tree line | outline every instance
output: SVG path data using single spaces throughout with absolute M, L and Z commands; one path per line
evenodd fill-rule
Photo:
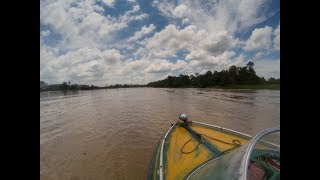
M 146 87 L 146 85 L 124 84 L 108 85 L 106 85 L 103 87 L 96 86 L 92 85 L 84 85 L 72 84 L 69 82 L 64 82 L 61 84 L 48 84 L 43 81 L 40 81 L 40 91 L 58 91 L 60 90 L 64 91 L 71 90 L 88 90 L 101 89 L 122 88 L 141 87 Z
M 240 85 L 247 85 L 270 84 L 280 84 L 280 78 L 276 79 L 271 77 L 267 80 L 263 77 L 257 76 L 255 70 L 253 69 L 254 63 L 250 61 L 243 67 L 238 67 L 234 65 L 227 70 L 223 70 L 219 72 L 214 70 L 213 74 L 209 69 L 205 74 L 201 75 L 197 73 L 189 76 L 180 74 L 178 77 L 174 76 L 169 76 L 165 79 L 153 82 L 147 84 L 148 87 L 202 87 L 200 88 L 217 86 Z
M 90 90 L 97 89 L 120 88 L 143 87 L 171 87 L 175 88 L 180 87 L 199 87 L 201 88 L 218 86 L 219 87 L 223 87 L 235 85 L 280 85 L 280 78 L 276 79 L 272 77 L 267 80 L 263 77 L 257 76 L 255 70 L 253 69 L 254 63 L 250 61 L 243 67 L 231 66 L 228 70 L 216 71 L 213 72 L 209 70 L 204 74 L 200 75 L 199 72 L 189 76 L 180 74 L 179 76 L 169 76 L 162 80 L 151 82 L 145 85 L 126 84 L 106 85 L 104 87 L 100 87 L 92 85 L 81 85 L 64 82 L 61 84 L 55 84 L 49 85 L 42 81 L 40 81 L 40 91 L 57 90 Z

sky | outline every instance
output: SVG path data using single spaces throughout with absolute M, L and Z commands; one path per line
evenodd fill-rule
M 191 75 L 197 73 L 201 74 L 207 71 L 220 71 L 233 65 L 244 66 L 248 61 L 252 61 L 258 76 L 280 78 L 280 0 L 150 0 L 40 0 L 40 80 L 50 84 L 66 82 L 101 86 L 117 84 L 145 84 L 149 82 L 163 79 L 170 75 L 177 76 L 181 74 Z

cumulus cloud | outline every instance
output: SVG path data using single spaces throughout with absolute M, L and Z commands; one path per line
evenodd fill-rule
M 278 59 L 262 59 L 260 60 L 254 61 L 254 68 L 257 74 L 258 75 L 267 79 L 271 77 L 278 78 L 280 78 L 280 60 Z
M 46 79 L 46 77 L 50 77 L 55 79 L 55 82 L 59 82 L 66 81 L 71 79 L 75 80 L 79 82 L 88 82 L 93 79 L 104 79 L 104 76 L 113 73 L 118 74 L 117 68 L 121 67 L 121 55 L 119 51 L 115 49 L 103 50 L 105 51 L 95 48 L 82 48 L 74 51 L 70 51 L 63 55 L 59 55 L 51 49 L 44 46 L 40 50 L 40 54 L 41 62 L 44 63 L 40 68 L 40 73 L 45 80 L 52 83 L 52 79 Z
M 149 27 L 145 26 L 142 27 L 140 31 L 135 32 L 134 36 L 130 37 L 128 40 L 129 42 L 138 40 L 144 36 L 149 34 L 153 32 L 154 31 L 156 27 L 152 24 L 150 24 Z
M 165 27 L 162 31 L 159 32 L 154 34 L 154 36 L 150 38 L 145 41 L 146 48 L 150 50 L 155 56 L 160 57 L 166 57 L 166 56 L 175 54 L 179 49 L 193 49 L 191 48 L 197 44 L 200 40 L 204 38 L 207 33 L 203 30 L 198 30 L 196 26 L 192 25 L 189 26 L 182 29 L 177 29 L 176 25 L 170 24 L 169 25 Z
M 257 28 L 254 30 L 253 30 L 251 35 L 249 39 L 248 39 L 244 48 L 244 50 L 251 51 L 251 50 L 264 49 L 269 49 L 271 46 L 272 40 L 271 42 L 272 28 L 269 26 L 267 26 L 263 28 Z
M 115 0 L 102 0 L 104 4 L 110 7 L 113 7 L 114 6 Z
M 201 40 L 199 45 L 201 49 L 203 49 L 208 52 L 215 55 L 220 54 L 230 49 L 231 48 L 236 46 L 237 42 L 227 31 L 221 31 L 214 34 L 210 34 L 208 37 Z
M 114 40 L 112 35 L 120 30 L 127 28 L 130 22 L 142 20 L 149 16 L 144 13 L 139 13 L 139 5 L 134 5 L 131 10 L 127 11 L 118 17 L 109 16 L 111 15 L 104 16 L 102 12 L 104 11 L 103 7 L 95 3 L 95 1 L 81 1 L 73 0 L 67 1 L 59 0 L 57 1 L 41 1 L 40 6 L 40 20 L 41 24 L 50 26 L 53 31 L 61 37 L 58 45 L 60 49 L 71 50 L 84 47 L 101 47 L 106 48 L 107 42 Z M 114 1 L 105 1 L 106 3 L 113 4 Z
M 254 29 L 248 40 L 238 39 L 236 35 L 244 32 L 267 19 L 270 13 L 265 6 L 267 0 L 213 1 L 199 0 L 201 1 L 185 0 L 173 1 L 165 0 L 152 2 L 152 6 L 160 11 L 160 16 L 166 17 L 167 22 L 162 24 L 157 21 L 152 21 L 154 17 L 146 13 L 153 13 L 153 11 L 146 11 L 142 9 L 136 0 L 119 1 L 111 0 L 104 0 L 99 2 L 92 0 L 59 0 L 55 1 L 43 0 L 40 4 L 40 23 L 46 27 L 40 33 L 40 75 L 42 80 L 49 83 L 60 83 L 64 81 L 100 85 L 122 83 L 145 83 L 164 78 L 168 75 L 191 74 L 198 72 L 227 69 L 232 65 L 245 65 L 249 58 L 254 61 L 256 71 L 266 77 L 279 73 L 279 60 L 264 59 L 270 51 L 279 50 L 280 42 L 280 25 L 274 30 L 269 26 Z M 117 7 L 117 3 L 127 3 L 128 10 L 119 10 L 116 15 L 106 11 L 106 6 L 113 8 Z M 134 32 L 132 36 L 126 36 L 130 33 L 132 25 L 140 27 L 138 31 Z M 249 57 L 246 53 L 256 50 L 255 54 Z M 52 39 L 51 43 L 45 44 Z
M 235 57 L 235 52 L 231 51 L 226 51 L 223 53 L 219 55 L 215 56 L 209 56 L 204 52 L 199 51 L 197 52 L 191 52 L 191 53 L 187 55 L 186 59 L 189 61 L 190 61 L 190 66 L 197 67 L 202 67 L 206 68 L 211 67 L 215 67 L 215 69 L 219 69 L 228 68 L 228 67 L 231 63 L 231 59 L 234 55 Z
M 178 50 L 184 50 L 188 52 L 185 57 L 185 61 L 184 66 L 186 62 L 187 64 L 195 70 L 206 67 L 207 68 L 214 68 L 212 67 L 221 68 L 227 66 L 231 63 L 230 59 L 236 54 L 232 51 L 228 51 L 237 45 L 237 39 L 234 39 L 232 35 L 225 31 L 220 31 L 213 34 L 209 34 L 206 30 L 198 29 L 195 25 L 191 25 L 186 27 L 182 29 L 177 28 L 174 24 L 170 24 L 161 31 L 153 35 L 153 37 L 149 38 L 144 41 L 145 46 L 150 52 L 148 55 L 149 58 L 165 58 L 169 56 L 175 56 Z M 149 72 L 166 72 L 168 69 L 175 70 L 172 65 L 168 62 L 164 61 L 157 61 L 158 65 L 151 66 Z
M 50 35 L 50 31 L 48 30 L 44 30 L 46 31 L 41 31 L 40 34 L 42 37 L 46 37 L 46 36 Z
M 189 0 L 179 1 L 177 6 L 174 1 L 166 0 L 161 1 L 154 1 L 153 6 L 159 9 L 162 14 L 168 17 L 177 17 L 183 16 L 187 17 L 193 23 L 199 27 L 204 28 L 210 31 L 217 31 L 226 30 L 233 33 L 239 31 L 245 30 L 253 26 L 262 22 L 268 18 L 265 6 L 265 4 L 269 1 L 265 0 L 246 0 L 236 1 L 232 0 L 214 1 L 207 1 L 203 0 L 197 1 Z M 190 12 L 185 10 L 190 8 Z
M 182 4 L 178 6 L 174 9 L 173 14 L 175 16 L 181 18 L 184 16 L 187 10 L 187 6 L 183 4 Z
M 145 59 L 133 60 L 129 59 L 131 60 L 126 61 L 125 65 L 121 70 L 121 74 L 123 75 L 127 74 L 131 74 L 135 72 L 140 72 L 146 68 L 147 64 L 149 64 L 149 61 Z
M 275 28 L 274 34 L 275 36 L 273 40 L 274 46 L 274 47 L 276 50 L 280 50 L 280 23 L 276 29 Z
M 186 67 L 187 65 L 187 63 L 186 62 L 182 60 L 178 60 L 175 64 L 168 61 L 164 59 L 156 59 L 154 60 L 153 60 L 152 64 L 149 65 L 145 70 L 145 72 L 150 73 L 165 73 L 174 70 L 182 69 Z
M 259 59 L 267 54 L 266 53 L 265 51 L 260 51 L 256 53 L 254 57 L 254 59 Z
M 54 60 L 58 54 L 58 49 L 47 46 L 43 44 L 41 44 L 40 47 L 40 70 L 45 69 L 43 68 L 49 67 L 50 62 Z
M 184 18 L 182 21 L 183 26 L 185 24 L 189 24 L 190 22 L 191 21 L 187 18 Z
M 111 50 L 107 50 L 102 52 L 104 61 L 109 64 L 115 64 L 120 62 L 121 56 L 120 51 L 115 49 L 109 49 Z

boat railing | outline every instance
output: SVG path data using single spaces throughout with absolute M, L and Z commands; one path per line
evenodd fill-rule
M 274 127 L 276 128 L 270 128 L 263 131 L 258 134 L 253 138 L 248 146 L 245 151 L 245 153 L 242 159 L 240 168 L 239 172 L 242 172 L 240 178 L 238 179 L 242 180 L 246 180 L 247 178 L 247 169 L 252 151 L 257 143 L 260 142 L 261 142 L 261 138 L 269 134 L 273 133 L 280 132 L 280 128 L 278 127 Z
M 250 139 L 254 138 L 250 135 L 240 132 L 226 128 L 214 125 L 203 123 L 195 121 L 192 121 L 192 123 L 205 126 L 213 128 L 222 132 L 225 132 L 235 135 L 249 139 Z M 279 148 L 280 148 L 280 146 L 276 144 L 263 140 L 260 140 L 260 143 L 263 144 L 274 147 Z
M 162 180 L 163 180 L 163 152 L 164 144 L 166 140 L 167 136 L 170 132 L 175 126 L 178 122 L 177 122 L 175 123 L 171 126 L 171 127 L 166 133 L 162 140 L 161 145 L 160 154 L 160 158 L 159 173 L 159 179 Z

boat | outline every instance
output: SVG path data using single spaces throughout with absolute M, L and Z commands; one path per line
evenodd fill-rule
M 181 113 L 177 122 L 171 124 L 170 128 L 159 141 L 154 151 L 150 166 L 148 177 L 149 180 L 199 179 L 236 180 L 244 180 L 269 179 L 271 180 L 280 179 L 280 127 L 269 128 L 262 131 L 255 136 L 251 136 L 237 131 L 217 126 L 189 120 L 187 113 Z

